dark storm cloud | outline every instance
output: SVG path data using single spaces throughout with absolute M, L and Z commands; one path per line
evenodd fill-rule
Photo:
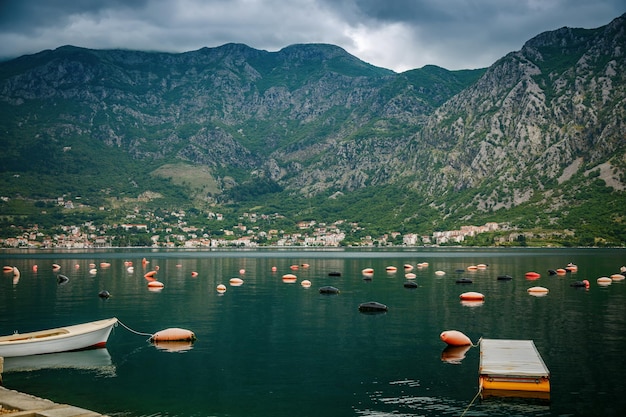
M 579 0 L 331 0 L 76 0 L 0 0 L 0 57 L 13 57 L 69 44 L 91 48 L 121 48 L 181 52 L 239 41 L 257 49 L 277 50 L 290 44 L 320 42 L 338 45 L 367 62 L 399 71 L 434 64 L 450 69 L 487 67 L 507 53 L 521 48 L 524 42 L 542 32 L 565 26 L 592 28 L 606 24 L 626 11 L 623 0 L 598 0 L 594 2 Z

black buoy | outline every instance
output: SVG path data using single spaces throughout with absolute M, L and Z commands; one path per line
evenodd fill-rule
M 473 280 L 469 278 L 459 278 L 461 279 L 457 279 L 456 282 L 458 284 L 469 284 L 473 283 Z
M 418 286 L 418 284 L 416 282 L 412 281 L 407 281 L 402 285 L 406 288 L 417 288 Z
M 557 274 L 556 270 L 550 269 L 548 271 L 549 275 L 557 275 Z
M 328 273 L 328 276 L 339 277 L 341 276 L 341 272 L 336 271 L 332 271 Z
M 64 284 L 68 282 L 69 280 L 69 278 L 67 276 L 60 274 L 57 277 L 57 282 L 60 284 Z
M 359 312 L 374 313 L 385 312 L 389 309 L 388 308 L 387 306 L 381 303 L 374 301 L 369 301 L 371 302 L 366 302 L 359 305 Z
M 508 275 L 499 275 L 498 277 L 497 275 L 497 280 L 511 280 L 512 278 L 512 276 Z
M 340 292 L 338 288 L 331 286 L 324 286 L 319 289 L 319 292 L 322 294 L 337 294 Z
M 107 298 L 111 297 L 111 295 L 108 291 L 104 290 L 103 290 L 99 292 L 98 296 L 101 298 Z

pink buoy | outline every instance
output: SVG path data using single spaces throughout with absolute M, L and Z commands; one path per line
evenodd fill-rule
M 440 333 L 440 339 L 444 342 L 451 346 L 461 346 L 472 345 L 471 339 L 467 336 L 461 332 L 456 330 L 448 330 Z
M 151 342 L 160 341 L 192 341 L 196 340 L 195 333 L 191 331 L 186 329 L 176 328 L 170 328 L 158 332 L 152 335 L 150 339 Z

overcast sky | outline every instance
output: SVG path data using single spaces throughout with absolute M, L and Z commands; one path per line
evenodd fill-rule
M 0 58 L 10 58 L 68 45 L 99 49 L 117 48 L 171 52 L 185 52 L 232 42 L 245 44 L 253 48 L 274 51 L 295 43 L 327 43 L 337 45 L 366 62 L 400 72 L 433 64 L 452 70 L 488 67 L 509 52 L 519 50 L 527 40 L 545 31 L 555 30 L 563 26 L 593 28 L 605 25 L 626 12 L 626 2 L 622 0 L 256 0 L 0 0 Z

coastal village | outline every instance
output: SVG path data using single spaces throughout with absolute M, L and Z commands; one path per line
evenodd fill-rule
M 169 213 L 166 218 L 156 216 L 152 213 L 134 213 L 126 216 L 126 222 L 111 224 L 96 224 L 90 221 L 75 225 L 59 225 L 56 233 L 47 233 L 36 226 L 29 228 L 16 228 L 16 235 L 8 238 L 0 238 L 0 247 L 11 248 L 82 248 L 145 246 L 163 248 L 252 248 L 262 246 L 288 247 L 293 246 L 316 247 L 329 247 L 352 246 L 366 247 L 399 245 L 404 246 L 432 246 L 462 243 L 466 238 L 501 229 L 501 225 L 491 222 L 481 226 L 463 226 L 458 230 L 438 231 L 426 236 L 413 233 L 388 232 L 380 236 L 371 236 L 358 224 L 341 220 L 328 224 L 312 220 L 299 222 L 289 231 L 261 226 L 269 224 L 281 215 L 276 213 L 271 215 L 254 213 L 245 213 L 235 221 L 236 225 L 223 227 L 217 230 L 192 225 L 186 220 L 187 214 L 181 210 Z M 214 223 L 235 224 L 221 213 L 208 212 L 205 217 Z M 357 232 L 360 236 L 357 241 L 346 242 L 347 234 Z M 67 211 L 75 208 L 71 202 L 61 202 Z M 137 244 L 137 239 L 130 239 L 131 236 L 142 238 Z

